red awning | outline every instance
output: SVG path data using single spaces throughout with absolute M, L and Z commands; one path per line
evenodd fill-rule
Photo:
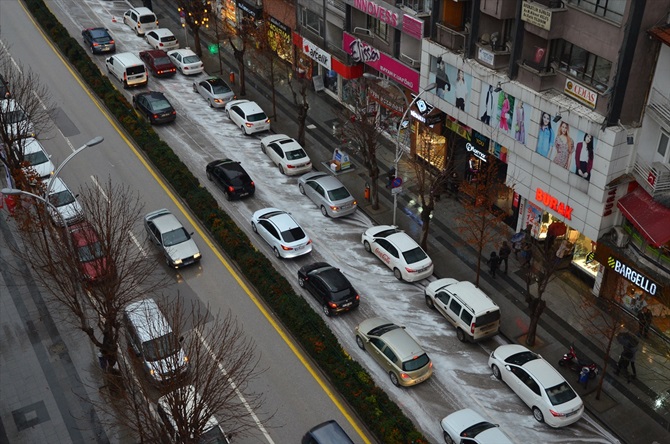
M 617 204 L 622 213 L 653 246 L 658 247 L 670 242 L 670 209 L 654 201 L 650 195 L 642 188 L 638 187 L 620 199 Z

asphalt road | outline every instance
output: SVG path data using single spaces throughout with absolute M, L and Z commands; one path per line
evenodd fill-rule
M 187 268 L 177 273 L 164 267 L 161 271 L 172 277 L 173 283 L 165 296 L 177 294 L 186 298 L 197 298 L 204 304 L 209 304 L 212 311 L 231 309 L 244 326 L 247 334 L 255 338 L 258 350 L 261 355 L 260 367 L 267 369 L 252 386 L 252 390 L 266 395 L 265 411 L 275 413 L 265 431 L 257 430 L 252 438 L 236 439 L 236 442 L 263 443 L 297 442 L 307 429 L 325 420 L 336 419 L 350 434 L 364 440 L 331 390 L 226 261 L 220 254 L 166 186 L 150 168 L 97 102 L 87 91 L 36 28 L 18 2 L 2 2 L 0 13 L 0 39 L 13 58 L 40 75 L 41 81 L 50 89 L 56 109 L 52 115 L 55 125 L 51 132 L 39 136 L 56 166 L 74 150 L 97 135 L 105 138 L 104 142 L 77 155 L 59 174 L 74 191 L 84 184 L 104 183 L 109 176 L 116 183 L 123 183 L 140 192 L 146 211 L 167 207 L 188 227 L 196 231 L 195 239 L 204 255 L 199 266 Z M 183 127 L 175 126 L 162 133 L 168 141 L 172 133 L 182 133 Z M 161 260 L 156 251 L 147 250 L 148 260 Z M 136 237 L 144 236 L 142 226 L 137 226 L 133 232 Z M 58 325 L 59 329 L 67 329 L 66 325 Z

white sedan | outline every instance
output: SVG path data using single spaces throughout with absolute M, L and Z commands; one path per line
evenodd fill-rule
M 374 254 L 392 270 L 396 279 L 412 282 L 427 278 L 433 274 L 433 264 L 431 259 L 413 239 L 397 227 L 388 225 L 381 225 L 370 228 L 363 233 L 362 240 L 365 250 Z
M 158 49 L 166 51 L 175 49 L 179 48 L 179 42 L 172 32 L 166 28 L 160 28 L 146 32 L 145 36 L 147 41 L 154 49 Z
M 444 439 L 447 444 L 512 444 L 512 442 L 500 429 L 498 425 L 489 422 L 478 413 L 471 409 L 467 408 L 450 414 L 441 420 L 441 427 L 443 431 Z
M 258 104 L 252 101 L 242 99 L 238 100 L 233 100 L 227 103 L 225 107 L 225 111 L 230 120 L 238 127 L 242 130 L 243 134 L 247 135 L 270 130 L 270 120 Z
M 266 154 L 278 168 L 281 173 L 287 175 L 296 175 L 305 173 L 312 170 L 312 162 L 302 147 L 295 139 L 283 134 L 265 136 L 261 141 L 261 151 Z
M 170 58 L 170 59 L 180 72 L 185 75 L 193 75 L 201 73 L 204 71 L 204 65 L 198 56 L 189 48 L 185 48 L 183 49 L 178 49 L 166 52 Z
M 296 221 L 292 217 L 289 213 L 275 208 L 267 208 L 257 211 L 252 215 L 251 224 L 253 231 L 261 236 L 271 247 L 274 253 L 277 258 L 292 258 L 307 254 L 312 251 L 312 241 Z
M 552 427 L 561 427 L 575 423 L 581 418 L 584 412 L 584 405 L 581 399 L 560 373 L 539 355 L 520 345 L 512 344 L 500 346 L 492 352 L 488 360 L 488 364 L 497 379 L 501 379 L 531 408 L 534 418 L 539 422 L 543 422 Z

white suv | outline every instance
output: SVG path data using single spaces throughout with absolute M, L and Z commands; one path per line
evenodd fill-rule
M 154 13 L 149 8 L 143 7 L 139 7 L 135 8 L 132 8 L 126 11 L 123 16 L 123 20 L 125 24 L 132 28 L 136 35 L 140 36 L 144 36 L 147 31 L 159 28 L 158 21 Z

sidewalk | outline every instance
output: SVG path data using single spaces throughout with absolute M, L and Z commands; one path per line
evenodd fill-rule
M 591 381 L 587 390 L 575 382 L 578 374 L 559 368 L 584 400 L 589 413 L 627 444 L 670 442 L 670 359 L 663 341 L 651 339 L 642 342 L 637 359 L 637 378 L 628 384 L 625 379 L 611 374 L 621 349 L 616 343 L 610 352 L 609 373 L 605 378 L 601 400 L 595 400 L 596 381 Z M 544 296 L 547 306 L 539 325 L 536 346 L 532 349 L 552 363 L 557 363 L 572 342 L 581 354 L 598 363 L 603 363 L 605 344 L 584 334 L 578 312 L 580 299 L 593 297 L 590 287 L 566 269 L 559 273 L 558 278 L 550 283 Z M 452 216 L 463 209 L 459 201 L 444 196 L 437 206 L 430 227 L 429 253 L 435 265 L 435 276 L 474 280 L 476 268 L 476 252 L 460 237 Z M 493 281 L 485 271 L 480 276 L 480 286 L 499 304 L 502 314 L 502 333 L 511 342 L 517 342 L 526 332 L 529 320 L 523 295 L 525 284 L 521 276 L 519 263 L 511 256 L 508 273 Z M 307 149 L 315 166 L 329 161 L 334 148 L 339 147 L 339 141 L 333 134 L 333 124 L 337 122 L 337 110 L 342 106 L 324 92 L 316 93 L 310 90 L 308 95 L 310 107 L 307 122 Z M 367 176 L 359 157 L 353 155 L 354 170 L 337 176 L 361 203 L 361 208 L 378 224 L 392 223 L 393 203 L 391 193 L 380 184 L 380 209 L 373 211 L 363 198 Z M 411 169 L 401 161 L 399 170 L 405 181 L 404 192 L 398 198 L 397 224 L 417 240 L 421 229 L 412 189 Z M 296 135 L 296 112 L 290 94 L 285 86 L 277 91 L 277 118 L 273 118 L 273 132 Z M 269 85 L 249 70 L 246 74 L 247 98 L 257 101 L 266 110 L 272 110 Z M 219 73 L 219 61 L 217 55 L 203 54 L 207 72 L 227 79 L 230 72 L 238 73 L 229 47 L 221 50 L 223 73 Z M 381 172 L 387 172 L 393 163 L 394 145 L 385 139 L 376 154 Z M 177 25 L 179 21 L 176 13 L 159 1 L 153 1 L 154 8 L 162 21 L 169 20 Z M 501 229 L 500 240 L 508 239 L 513 232 Z M 201 37 L 206 43 L 213 40 L 201 32 Z M 485 249 L 486 255 L 496 247 L 491 246 Z

